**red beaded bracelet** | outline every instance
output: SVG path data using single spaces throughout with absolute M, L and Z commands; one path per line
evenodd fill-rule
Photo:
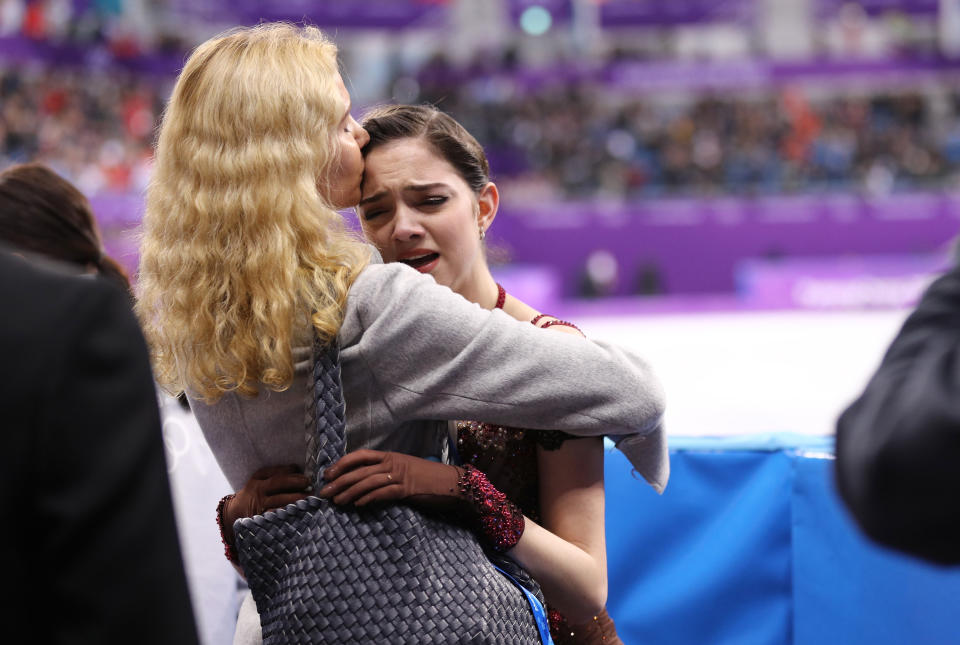
M 574 329 L 582 335 L 585 336 L 581 330 L 574 324 L 570 322 L 557 319 L 545 322 L 540 328 L 544 329 L 554 325 L 558 325 L 570 327 Z
M 470 503 L 476 514 L 479 527 L 483 535 L 490 543 L 493 549 L 499 552 L 504 552 L 516 545 L 523 533 L 525 526 L 525 519 L 521 510 L 502 493 L 491 484 L 484 473 L 467 464 L 457 482 L 458 489 L 462 497 Z
M 541 325 L 536 324 L 544 318 L 554 318 L 547 314 L 539 314 L 530 321 L 530 323 L 542 329 L 544 329 L 554 325 L 558 325 L 570 327 L 574 329 L 584 336 L 583 332 L 574 324 L 570 322 L 558 319 L 549 320 Z
M 529 321 L 529 322 L 535 326 L 536 326 L 539 321 L 544 318 L 551 317 L 547 314 L 539 314 Z
M 218 503 L 216 513 L 216 519 L 220 532 L 221 539 L 224 546 L 224 553 L 226 558 L 233 563 L 237 563 L 237 556 L 235 547 L 227 538 L 224 531 L 223 514 L 226 504 L 236 495 L 230 494 L 223 497 Z

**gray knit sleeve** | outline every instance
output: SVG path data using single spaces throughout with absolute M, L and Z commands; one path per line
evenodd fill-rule
M 645 361 L 631 352 L 611 344 L 563 334 L 547 334 L 498 310 L 487 311 L 402 264 L 370 265 L 360 275 L 350 291 L 347 317 L 339 335 L 344 356 L 363 364 L 368 387 L 374 389 L 381 407 L 375 406 L 370 422 L 395 426 L 411 419 L 472 419 L 519 427 L 562 430 L 581 435 L 643 435 L 659 430 L 664 407 L 663 388 Z

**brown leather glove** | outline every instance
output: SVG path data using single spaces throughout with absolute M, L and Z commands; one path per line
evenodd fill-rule
M 401 501 L 432 509 L 439 509 L 458 506 L 462 501 L 456 484 L 462 472 L 458 467 L 400 453 L 364 449 L 349 453 L 324 471 L 324 479 L 328 482 L 316 493 L 320 497 L 328 498 L 338 505 L 350 504 L 361 506 L 376 502 Z
M 323 473 L 327 482 L 317 494 L 339 505 L 348 504 L 359 506 L 377 502 L 406 502 L 424 508 L 439 510 L 454 510 L 472 520 L 478 533 L 486 539 L 495 550 L 503 552 L 515 546 L 524 532 L 525 519 L 521 510 L 492 485 L 483 473 L 470 466 L 461 468 L 400 453 L 369 450 L 358 450 L 343 457 Z
M 245 485 L 231 497 L 226 498 L 222 512 L 221 531 L 224 542 L 228 545 L 234 545 L 233 525 L 236 519 L 261 514 L 268 510 L 283 507 L 307 496 L 310 482 L 298 466 L 292 465 L 264 467 L 254 472 Z

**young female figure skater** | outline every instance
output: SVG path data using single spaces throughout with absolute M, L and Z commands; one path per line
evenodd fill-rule
M 442 458 L 447 441 L 445 424 L 428 420 L 468 418 L 532 428 L 556 428 L 588 435 L 620 433 L 638 437 L 658 433 L 663 404 L 661 388 L 645 362 L 629 352 L 601 342 L 539 331 L 500 312 L 484 311 L 402 263 L 378 264 L 371 249 L 348 234 L 337 210 L 359 201 L 365 131 L 350 116 L 350 99 L 337 68 L 335 47 L 318 30 L 277 23 L 234 30 L 201 44 L 190 56 L 176 83 L 161 125 L 144 223 L 138 310 L 153 352 L 157 379 L 172 392 L 185 390 L 210 447 L 231 484 L 237 489 L 256 471 L 271 464 L 304 464 L 306 445 L 303 429 L 304 396 L 313 336 L 339 343 L 349 450 L 369 448 Z
M 366 238 L 378 248 L 385 261 L 406 263 L 486 309 L 500 309 L 519 320 L 578 334 L 571 324 L 547 317 L 504 291 L 489 272 L 482 242 L 498 210 L 499 196 L 481 146 L 463 127 L 447 115 L 429 106 L 389 106 L 370 113 L 362 121 L 371 138 L 364 150 L 366 164 L 363 194 L 357 211 Z M 459 471 L 460 487 L 480 477 L 479 486 L 494 486 L 508 498 L 505 525 L 514 514 L 526 516 L 519 523 L 520 533 L 504 540 L 497 530 L 479 531 L 518 562 L 540 583 L 550 608 L 551 630 L 556 643 L 620 643 L 612 621 L 604 608 L 607 590 L 604 526 L 603 446 L 601 437 L 580 438 L 560 432 L 529 433 L 488 423 L 456 423 L 456 445 L 462 460 L 480 472 Z M 320 493 L 339 503 L 365 504 L 390 500 L 416 500 L 438 488 L 433 483 L 449 466 L 413 457 L 373 451 L 350 453 L 326 473 L 329 483 Z M 383 482 L 383 472 L 391 473 L 390 481 Z

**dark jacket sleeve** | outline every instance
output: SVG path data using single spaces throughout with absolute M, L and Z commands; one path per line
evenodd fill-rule
M 840 417 L 837 424 L 836 451 L 836 478 L 840 495 L 862 529 L 879 543 L 938 563 L 960 563 L 960 504 L 956 503 L 960 487 L 960 269 L 955 268 L 932 284 L 897 336 L 862 394 Z
M 4 354 L 15 374 L 5 374 L 10 389 L 3 408 L 12 412 L 7 432 L 18 437 L 16 453 L 4 457 L 11 485 L 3 493 L 7 513 L 19 512 L 17 526 L 5 523 L 5 531 L 15 531 L 19 561 L 7 567 L 9 589 L 17 598 L 5 608 L 20 614 L 6 616 L 6 623 L 27 628 L 30 642 L 88 644 L 153 643 L 194 645 L 198 640 L 175 526 L 156 395 L 144 341 L 125 294 L 98 279 L 26 271 L 0 280 L 3 293 L 16 299 L 16 306 L 2 326 Z M 4 271 L 25 269 L 11 264 Z

